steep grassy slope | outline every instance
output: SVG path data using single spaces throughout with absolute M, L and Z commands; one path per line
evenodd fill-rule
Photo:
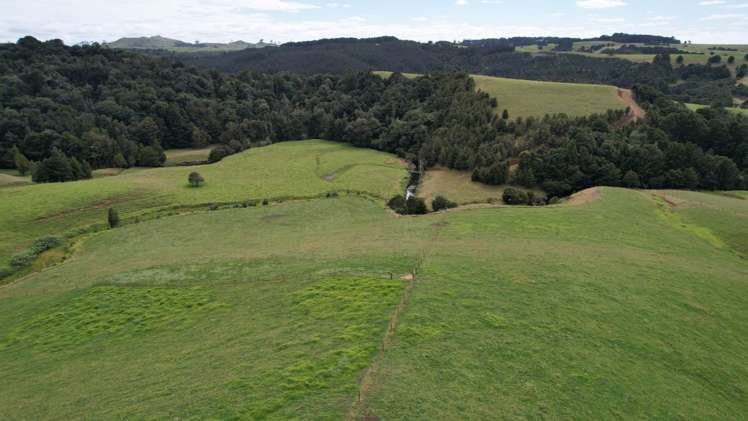
M 627 104 L 619 97 L 617 87 L 602 85 L 534 81 L 485 76 L 473 75 L 477 89 L 487 93 L 498 100 L 497 113 L 501 114 L 504 109 L 508 110 L 511 118 L 522 117 L 541 117 L 547 114 L 556 114 L 563 113 L 573 116 L 583 116 L 595 113 L 603 113 L 610 109 L 625 109 Z M 380 71 L 375 73 L 388 78 L 393 72 Z M 407 77 L 417 77 L 417 74 L 406 74 Z
M 27 246 L 33 239 L 52 233 L 57 234 L 85 225 L 104 222 L 107 207 L 114 206 L 124 217 L 144 210 L 170 205 L 189 205 L 222 202 L 316 196 L 331 191 L 352 189 L 383 197 L 389 197 L 401 191 L 404 178 L 408 175 L 402 163 L 389 154 L 323 141 L 303 141 L 282 143 L 232 156 L 219 163 L 207 166 L 128 170 L 121 175 L 71 183 L 0 188 L 0 266 L 7 262 L 11 255 Z M 188 187 L 187 175 L 196 169 L 207 179 L 205 185 L 197 189 Z
M 601 199 L 584 205 L 529 209 L 501 208 L 460 211 L 423 217 L 396 217 L 383 210 L 380 200 L 351 197 L 288 202 L 267 207 L 226 210 L 163 218 L 99 233 L 85 240 L 76 256 L 67 262 L 0 289 L 0 415 L 4 418 L 203 418 L 336 419 L 373 415 L 381 419 L 612 418 L 672 418 L 739 419 L 748 411 L 748 315 L 746 311 L 748 267 L 721 226 L 737 223 L 748 210 L 744 192 L 733 197 L 688 192 L 690 206 L 708 208 L 725 221 L 717 225 L 699 225 L 703 218 L 688 214 L 676 223 L 660 194 L 678 196 L 679 192 L 642 192 L 603 188 Z M 417 266 L 418 278 L 413 284 L 398 278 Z M 401 314 L 393 334 L 382 344 L 394 314 Z M 361 390 L 363 402 L 349 413 Z

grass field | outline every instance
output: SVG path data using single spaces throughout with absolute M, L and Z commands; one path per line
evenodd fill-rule
M 472 174 L 468 171 L 460 171 L 444 168 L 435 168 L 426 172 L 418 188 L 418 196 L 424 198 L 429 205 L 437 195 L 441 195 L 460 205 L 478 203 L 486 203 L 490 201 L 495 201 L 500 202 L 503 194 L 504 186 L 493 186 L 481 183 L 473 182 L 471 178 Z
M 696 104 L 686 103 L 688 104 L 685 104 L 690 110 L 695 111 L 699 109 L 706 108 L 710 107 L 706 105 Z M 748 116 L 748 109 L 736 108 L 725 108 L 730 112 L 742 114 Z
M 547 114 L 555 114 L 564 113 L 571 116 L 584 116 L 596 113 L 603 113 L 610 109 L 626 109 L 626 104 L 619 98 L 616 87 L 603 85 L 577 84 L 521 80 L 482 76 L 473 76 L 478 89 L 487 93 L 491 96 L 497 98 L 499 103 L 498 112 L 508 109 L 511 117 L 543 116 Z
M 628 105 L 618 96 L 617 87 L 603 85 L 581 84 L 550 82 L 546 82 L 473 75 L 477 89 L 487 93 L 498 100 L 497 113 L 502 113 L 504 109 L 509 110 L 510 118 L 523 117 L 542 117 L 548 114 L 555 114 L 564 113 L 571 116 L 583 116 L 595 113 L 603 113 L 610 109 L 625 109 Z M 384 77 L 389 77 L 393 72 L 374 72 Z M 416 77 L 416 74 L 406 74 L 407 77 Z
M 0 170 L 0 188 L 10 186 L 14 186 L 30 184 L 32 183 L 30 175 L 25 176 L 21 176 L 16 170 Z
M 389 154 L 323 141 L 305 141 L 301 142 L 287 142 L 250 150 L 227 158 L 219 163 L 206 166 L 127 170 L 119 176 L 59 184 L 46 184 L 0 188 L 0 267 L 7 263 L 11 255 L 24 249 L 35 239 L 48 234 L 61 234 L 72 229 L 91 224 L 104 222 L 107 208 L 114 207 L 125 217 L 147 210 L 166 206 L 207 204 L 207 203 L 317 196 L 330 191 L 347 190 L 363 191 L 380 197 L 390 197 L 402 191 L 407 172 L 401 162 Z M 207 181 L 202 188 L 190 188 L 187 183 L 188 173 L 198 170 Z
M 172 166 L 181 165 L 186 163 L 203 162 L 207 162 L 210 153 L 214 146 L 198 149 L 171 149 L 165 151 L 166 157 L 165 166 Z
M 735 57 L 735 64 L 729 66 L 734 70 L 736 67 L 748 62 L 744 59 L 748 52 L 748 45 L 724 45 L 702 44 L 690 44 L 676 45 L 671 45 L 671 47 L 685 51 L 691 54 L 671 54 L 672 63 L 676 65 L 676 60 L 679 55 L 683 56 L 685 65 L 692 64 L 706 64 L 712 54 L 722 56 L 722 64 L 727 64 L 728 58 L 731 56 Z M 617 48 L 625 45 L 620 43 L 612 43 L 596 41 L 575 42 L 573 52 L 565 52 L 568 54 L 577 54 L 599 58 L 616 58 L 623 59 L 635 62 L 652 62 L 655 56 L 654 54 L 602 54 L 600 51 L 596 52 L 582 52 L 578 50 L 583 47 L 590 47 L 594 45 L 602 45 L 613 44 L 613 48 Z M 716 51 L 711 49 L 716 47 Z M 633 44 L 641 46 L 642 44 Z M 738 51 L 730 51 L 732 49 Z
M 748 211 L 748 193 L 642 192 L 605 188 L 600 199 L 580 206 L 476 209 L 416 217 L 395 217 L 383 209 L 380 200 L 357 197 L 292 201 L 265 207 L 224 210 L 162 218 L 99 233 L 82 242 L 76 256 L 64 263 L 0 289 L 0 417 L 7 419 L 162 419 L 359 419 L 368 414 L 384 420 L 534 418 L 611 419 L 741 419 L 748 410 L 748 316 L 746 312 L 748 265 L 738 254 Z M 408 283 L 399 277 L 417 267 L 418 279 Z
M 437 195 L 441 195 L 460 205 L 487 203 L 502 203 L 502 198 L 504 190 L 507 186 L 494 186 L 472 181 L 472 173 L 468 171 L 460 171 L 439 167 L 437 168 L 429 169 L 425 174 L 418 188 L 418 196 L 425 199 L 430 208 L 431 202 Z M 544 193 L 536 189 L 535 193 L 542 194 Z

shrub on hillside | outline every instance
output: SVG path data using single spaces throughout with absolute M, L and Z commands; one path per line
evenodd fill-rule
M 428 209 L 426 203 L 424 199 L 415 197 L 411 197 L 410 199 L 406 200 L 406 214 L 411 215 L 422 215 L 428 213 Z
M 428 213 L 428 208 L 424 199 L 415 197 L 412 197 L 406 200 L 402 195 L 397 195 L 388 201 L 388 207 L 389 207 L 399 214 L 404 215 L 420 215 Z
M 233 153 L 232 149 L 225 145 L 220 145 L 213 149 L 212 149 L 209 155 L 208 161 L 211 163 L 219 162 L 220 161 L 227 156 L 231 155 Z
M 119 225 L 120 221 L 118 214 L 118 212 L 113 208 L 109 208 L 107 214 L 107 221 L 109 228 L 115 228 Z
M 188 177 L 188 182 L 190 186 L 195 187 L 200 187 L 204 182 L 205 181 L 203 177 L 197 172 L 191 172 Z
M 527 205 L 529 199 L 528 195 L 525 191 L 511 187 L 505 189 L 502 198 L 504 202 L 509 205 Z
M 454 208 L 458 206 L 457 204 L 440 195 L 438 195 L 432 202 L 432 210 L 435 212 L 443 210 L 450 209 Z
M 18 269 L 29 265 L 41 254 L 46 251 L 59 246 L 63 243 L 58 237 L 52 236 L 45 236 L 34 241 L 29 249 L 15 255 L 11 259 L 10 264 L 12 268 Z
M 399 211 L 405 208 L 406 201 L 405 198 L 401 195 L 396 195 L 388 201 L 387 206 L 393 210 L 399 213 L 401 213 Z

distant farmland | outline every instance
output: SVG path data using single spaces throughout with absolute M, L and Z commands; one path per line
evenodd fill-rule
M 596 113 L 602 113 L 610 109 L 625 109 L 627 105 L 618 95 L 616 86 L 603 85 L 546 82 L 473 75 L 477 89 L 487 93 L 498 100 L 497 113 L 502 113 L 505 109 L 509 111 L 510 118 L 523 117 L 541 117 L 547 114 L 555 114 L 564 113 L 571 116 L 584 116 Z M 374 72 L 380 76 L 387 77 L 393 72 Z M 414 74 L 406 74 L 407 77 L 418 77 Z
M 497 111 L 508 110 L 511 118 L 518 117 L 542 116 L 546 114 L 553 114 L 564 113 L 571 116 L 582 116 L 604 112 L 610 109 L 625 109 L 627 104 L 618 96 L 616 87 L 604 85 L 547 82 L 512 79 L 473 75 L 477 88 L 498 99 L 499 105 Z

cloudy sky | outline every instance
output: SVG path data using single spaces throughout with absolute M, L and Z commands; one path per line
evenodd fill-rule
M 59 38 L 70 44 L 82 41 L 111 41 L 124 36 L 160 35 L 190 41 L 214 42 L 271 40 L 282 42 L 346 36 L 363 37 L 390 35 L 413 40 L 454 40 L 523 35 L 545 35 L 587 37 L 616 32 L 674 35 L 684 40 L 707 43 L 748 43 L 748 0 L 422 0 L 97 0 L 0 0 L 0 41 L 12 41 L 29 34 L 41 39 Z

